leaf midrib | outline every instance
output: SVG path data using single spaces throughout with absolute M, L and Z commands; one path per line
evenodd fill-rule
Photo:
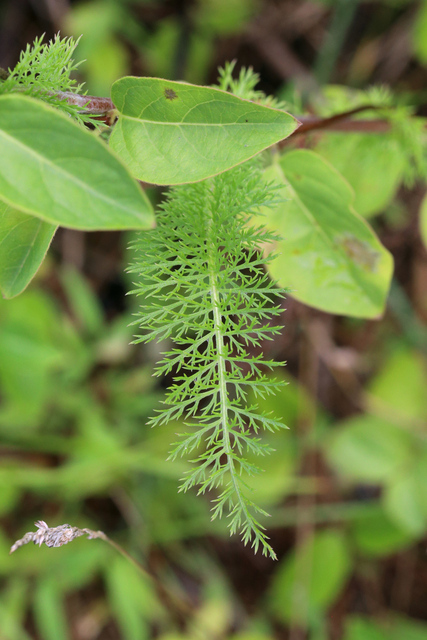
M 84 187 L 84 191 L 89 194 L 97 196 L 97 199 L 119 209 L 140 217 L 134 210 L 126 207 L 118 201 L 117 201 L 88 185 L 76 176 L 55 164 L 44 156 L 12 135 L 8 134 L 5 130 L 0 128 L 0 140 L 2 135 L 4 138 L 8 139 L 17 146 L 23 149 L 44 165 L 51 168 L 53 172 L 67 177 L 69 182 L 73 183 L 79 187 Z M 63 205 L 59 205 L 63 208 L 68 211 L 72 212 L 72 209 L 67 208 Z M 55 224 L 59 221 L 56 220 L 49 220 Z M 48 219 L 44 217 L 43 219 Z
M 287 126 L 291 123 L 276 122 L 278 123 L 241 122 L 219 123 L 205 123 L 185 122 L 181 121 L 171 122 L 158 121 L 131 116 L 120 113 L 121 118 L 136 122 L 143 125 L 152 124 L 166 126 L 183 126 L 206 127 L 217 127 L 238 126 L 242 126 L 246 127 L 251 126 L 263 127 L 281 126 L 279 127 Z

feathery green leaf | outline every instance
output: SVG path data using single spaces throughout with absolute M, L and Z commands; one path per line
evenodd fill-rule
M 260 546 L 265 554 L 275 557 L 264 528 L 257 520 L 266 513 L 252 501 L 245 477 L 259 473 L 260 469 L 247 461 L 245 456 L 248 451 L 264 457 L 271 449 L 256 434 L 263 429 L 273 431 L 284 427 L 280 420 L 261 414 L 256 406 L 247 406 L 247 391 L 252 390 L 252 397 L 263 397 L 276 391 L 280 384 L 266 374 L 278 364 L 263 357 L 258 351 L 262 341 L 272 339 L 281 330 L 271 320 L 282 312 L 276 297 L 282 294 L 266 274 L 265 265 L 270 258 L 263 258 L 261 252 L 265 243 L 276 241 L 275 233 L 248 225 L 248 217 L 262 206 L 272 205 L 276 198 L 275 189 L 261 181 L 261 161 L 255 160 L 206 181 L 172 189 L 161 209 L 156 229 L 147 233 L 143 232 L 135 244 L 141 258 L 129 271 L 139 275 L 133 292 L 142 298 L 137 322 L 142 331 L 136 342 L 172 338 L 176 345 L 164 354 L 156 372 L 160 376 L 173 371 L 174 381 L 167 393 L 164 406 L 151 421 L 151 425 L 161 425 L 172 420 L 183 419 L 188 430 L 174 446 L 170 457 L 194 454 L 194 468 L 184 477 L 180 490 L 185 491 L 197 485 L 199 494 L 213 492 L 213 519 L 228 514 L 230 534 L 240 532 L 244 544 L 251 542 L 255 552 Z

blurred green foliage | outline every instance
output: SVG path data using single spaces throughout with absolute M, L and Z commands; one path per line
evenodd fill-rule
M 274 436 L 274 449 L 266 473 L 254 482 L 254 498 L 272 513 L 271 530 L 282 552 L 278 565 L 256 564 L 231 544 L 228 552 L 222 524 L 210 524 L 208 502 L 175 492 L 186 465 L 182 462 L 165 462 L 177 424 L 148 432 L 143 426 L 163 397 L 151 375 L 153 354 L 131 346 L 131 310 L 109 322 L 88 282 L 75 271 L 61 270 L 59 296 L 49 292 L 43 284 L 47 267 L 21 297 L 0 302 L 0 512 L 3 528 L 0 534 L 0 635 L 3 640 L 65 640 L 84 637 L 79 625 L 89 625 L 92 638 L 185 640 L 199 636 L 237 640 L 272 640 L 276 630 L 301 621 L 309 626 L 309 640 L 329 640 L 329 614 L 341 608 L 342 640 L 424 640 L 427 636 L 427 622 L 406 617 L 388 609 L 390 598 L 378 604 L 375 581 L 395 558 L 423 565 L 427 524 L 427 380 L 423 321 L 396 289 L 389 304 L 394 311 L 376 332 L 374 349 L 364 343 L 360 349 L 362 387 L 359 405 L 343 420 L 316 406 L 316 402 L 289 373 L 283 395 L 265 400 L 265 409 L 281 415 L 291 430 Z M 131 71 L 128 42 L 144 62 L 143 75 L 176 78 L 182 24 L 170 16 L 148 31 L 130 12 L 139 2 L 97 1 L 72 5 L 64 32 L 84 36 L 77 52 L 84 58 L 88 93 L 108 95 L 112 81 Z M 316 150 L 343 174 L 355 190 L 356 210 L 380 227 L 393 218 L 394 198 L 404 176 L 404 161 L 398 141 L 360 135 L 329 134 L 316 142 Z M 49 522 L 102 528 L 144 563 L 151 549 L 161 558 L 156 570 L 162 582 L 179 594 L 195 593 L 194 615 L 186 630 L 178 630 L 153 585 L 100 540 L 80 539 L 60 549 L 25 547 L 9 557 L 9 545 L 43 517 Z M 188 39 L 184 80 L 205 83 L 217 36 L 239 31 L 257 8 L 253 1 L 209 2 L 197 3 L 194 19 L 198 27 Z M 296 550 L 290 529 L 299 520 L 296 497 L 321 494 L 319 477 L 298 475 L 302 460 L 315 449 L 325 462 L 333 499 L 309 508 L 311 532 Z M 411 37 L 415 55 L 426 62 L 427 2 L 420 2 Z M 255 598 L 246 609 L 241 603 L 238 580 L 233 584 L 232 569 L 240 561 L 240 584 L 248 582 L 242 567 L 253 569 Z M 425 199 L 420 210 L 421 238 L 427 247 L 427 207 Z M 346 323 L 342 332 L 357 337 L 361 323 Z M 402 9 L 410 0 L 390 0 L 381 4 Z M 311 423 L 311 435 L 299 436 L 301 424 Z M 329 89 L 335 100 L 342 100 L 343 89 Z M 320 0 L 315 4 L 333 7 L 336 0 Z M 404 225 L 411 212 L 402 203 Z
M 131 335 L 128 312 L 109 324 L 88 285 L 77 272 L 69 269 L 61 273 L 67 314 L 51 296 L 34 286 L 19 297 L 0 304 L 2 402 L 0 424 L 4 452 L 0 474 L 0 508 L 3 516 L 20 522 L 16 535 L 32 529 L 33 521 L 40 517 L 99 529 L 95 511 L 91 516 L 86 501 L 107 496 L 118 504 L 127 521 L 127 531 L 121 528 L 113 535 L 141 559 L 154 543 L 170 549 L 177 564 L 204 582 L 203 597 L 193 622 L 207 633 L 219 624 L 224 634 L 232 618 L 229 588 L 220 566 L 213 567 L 208 545 L 194 546 L 191 560 L 183 545 L 187 541 L 201 539 L 207 534 L 224 535 L 224 526 L 209 524 L 208 503 L 176 493 L 176 484 L 186 465 L 165 461 L 173 427 L 147 432 L 142 426 L 159 401 L 147 364 L 139 364 L 139 348 L 129 346 Z M 257 615 L 267 630 L 274 618 L 285 624 L 306 615 L 313 632 L 325 626 L 325 613 L 342 592 L 357 567 L 356 558 L 380 557 L 406 548 L 423 535 L 427 525 L 427 451 L 421 426 L 427 413 L 426 372 L 418 354 L 401 344 L 392 349 L 368 387 L 370 411 L 339 424 L 322 412 L 317 416 L 319 444 L 355 510 L 318 513 L 324 527 L 312 535 L 299 554 L 290 553 L 280 562 L 272 578 L 266 602 Z M 0 571 L 6 586 L 0 598 L 0 623 L 5 639 L 28 638 L 23 625 L 29 605 L 40 637 L 50 640 L 71 638 L 65 604 L 73 592 L 96 585 L 101 577 L 106 594 L 92 604 L 91 614 L 101 627 L 113 616 L 124 639 L 150 638 L 153 624 L 166 631 L 171 624 L 151 583 L 101 542 L 81 539 L 60 550 L 25 548 L 8 557 L 9 542 L 3 534 L 0 540 Z M 296 439 L 297 423 L 311 412 L 309 399 L 291 378 L 279 397 L 263 400 L 265 410 L 279 411 L 292 431 L 274 435 L 275 452 L 265 474 L 254 485 L 254 499 L 272 511 L 274 527 L 295 519 L 296 511 L 279 507 L 285 497 L 296 492 L 312 492 L 316 484 L 297 479 L 299 460 L 309 444 Z M 373 637 L 398 638 L 373 622 L 357 618 L 348 622 L 347 638 L 357 639 L 365 628 Z M 351 501 L 352 486 L 382 486 L 380 500 Z M 299 570 L 310 572 L 309 585 L 297 587 Z M 171 588 L 181 590 L 168 570 L 162 578 Z M 332 523 L 346 520 L 345 529 Z

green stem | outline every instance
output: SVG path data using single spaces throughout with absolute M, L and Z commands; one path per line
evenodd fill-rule
M 214 322 L 214 332 L 216 343 L 216 353 L 218 373 L 218 392 L 220 407 L 222 428 L 223 446 L 227 460 L 227 464 L 236 500 L 231 511 L 243 513 L 245 521 L 249 524 L 251 532 L 255 532 L 254 522 L 245 498 L 242 494 L 238 481 L 228 423 L 229 413 L 229 400 L 226 376 L 226 363 L 224 338 L 222 329 L 221 310 L 221 303 L 218 288 L 218 275 L 215 268 L 215 255 L 217 243 L 213 231 L 213 220 L 214 212 L 211 206 L 208 206 L 208 243 L 208 267 L 210 288 Z M 264 538 L 263 544 L 273 559 L 277 559 L 274 551 Z
M 225 346 L 222 331 L 222 325 L 220 307 L 220 299 L 217 285 L 218 277 L 215 270 L 215 259 L 216 243 L 215 238 L 210 237 L 207 244 L 208 248 L 208 263 L 209 279 L 214 321 L 214 332 L 216 343 L 216 351 L 219 385 L 218 391 L 220 406 L 224 448 L 226 454 L 228 467 L 236 496 L 238 501 L 245 513 L 247 513 L 245 504 L 236 477 L 236 472 L 233 457 L 233 453 L 228 426 L 228 398 L 224 352 Z M 208 219 L 208 236 L 212 236 L 213 220 L 213 211 L 209 206 Z
M 250 503 L 242 492 L 238 477 L 239 471 L 236 467 L 235 456 L 228 422 L 230 414 L 229 388 L 228 387 L 226 365 L 227 359 L 221 308 L 221 301 L 218 286 L 218 274 L 216 266 L 216 255 L 218 244 L 214 226 L 215 206 L 213 194 L 209 192 L 211 198 L 207 197 L 206 215 L 207 233 L 207 258 L 210 295 L 213 313 L 213 332 L 215 339 L 215 354 L 218 378 L 217 394 L 220 410 L 222 433 L 222 449 L 226 457 L 226 465 L 221 465 L 220 469 L 226 467 L 230 475 L 231 487 L 234 493 L 225 493 L 219 499 L 219 505 L 224 504 L 226 496 L 231 517 L 229 526 L 231 533 L 237 532 L 243 522 L 242 533 L 245 543 L 254 539 L 257 546 L 261 541 L 264 552 L 268 552 L 272 558 L 277 559 L 274 551 L 267 541 L 266 536 L 262 533 L 250 511 Z M 223 490 L 227 492 L 227 487 Z
M 323 45 L 318 55 L 315 66 L 315 77 L 321 85 L 328 83 L 345 40 L 345 38 L 357 7 L 358 0 L 338 0 L 336 4 L 331 22 L 330 28 L 327 34 Z
M 49 94 L 56 97 L 61 100 L 65 100 L 69 104 L 79 106 L 83 109 L 82 113 L 89 114 L 96 116 L 108 115 L 111 112 L 115 110 L 114 104 L 112 102 L 109 98 L 86 95 L 82 95 L 71 92 L 49 92 Z

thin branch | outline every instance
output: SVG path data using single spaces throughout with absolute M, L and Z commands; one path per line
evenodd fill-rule
M 145 567 L 116 542 L 112 540 L 102 531 L 96 531 L 86 528 L 81 529 L 68 524 L 64 524 L 56 527 L 50 527 L 43 521 L 39 521 L 35 523 L 38 531 L 32 532 L 28 532 L 20 539 L 13 544 L 10 550 L 10 554 L 22 546 L 31 542 L 40 546 L 44 544 L 48 547 L 59 547 L 69 543 L 76 538 L 85 535 L 90 539 L 94 539 L 98 538 L 105 541 L 135 566 L 142 575 L 154 583 L 157 592 L 164 602 L 171 615 L 179 626 L 183 626 L 192 615 L 193 611 L 191 605 L 185 600 L 165 587 L 154 573 Z
M 384 133 L 390 130 L 390 124 L 386 119 L 366 120 L 350 120 L 351 116 L 358 114 L 365 111 L 376 111 L 382 108 L 375 105 L 365 105 L 325 118 L 314 116 L 295 116 L 301 125 L 288 139 L 294 136 L 308 133 L 312 131 L 324 129 L 338 131 L 376 133 Z
M 351 116 L 355 115 L 364 111 L 378 110 L 379 107 L 372 105 L 366 105 L 325 118 L 313 116 L 294 116 L 301 124 L 297 130 L 286 139 L 318 130 L 324 130 L 369 133 L 387 133 L 390 129 L 390 125 L 388 121 L 384 119 L 368 120 L 350 120 Z M 116 109 L 110 98 L 106 98 L 91 96 L 85 96 L 68 92 L 57 93 L 58 98 L 62 99 L 66 99 L 69 104 L 73 104 L 84 107 L 84 113 L 101 116 L 107 116 Z
M 374 111 L 381 108 L 374 105 L 366 105 L 325 118 L 314 116 L 305 116 L 295 115 L 294 117 L 301 123 L 297 130 L 288 137 L 286 141 L 294 137 L 319 130 L 340 131 L 351 133 L 387 133 L 390 129 L 390 124 L 386 119 L 364 120 L 351 120 L 351 116 L 355 115 L 364 111 Z M 117 113 L 115 106 L 110 98 L 86 95 L 82 95 L 71 92 L 49 92 L 49 95 L 54 95 L 62 100 L 66 100 L 68 104 L 80 106 L 85 114 L 107 118 L 109 123 L 114 121 L 113 114 Z M 0 68 L 0 80 L 6 79 L 8 75 L 6 71 Z
M 390 123 L 384 119 L 366 120 L 346 120 L 344 115 L 341 119 L 323 119 L 315 117 L 298 116 L 297 119 L 302 123 L 300 127 L 289 136 L 286 140 L 299 135 L 303 135 L 309 132 L 322 130 L 352 133 L 375 133 L 380 134 L 389 132 L 391 128 Z
M 82 95 L 70 92 L 56 92 L 49 95 L 54 95 L 61 100 L 66 100 L 71 105 L 76 105 L 81 107 L 84 109 L 83 113 L 94 115 L 105 115 L 116 109 L 110 98 L 92 96 L 86 95 Z

